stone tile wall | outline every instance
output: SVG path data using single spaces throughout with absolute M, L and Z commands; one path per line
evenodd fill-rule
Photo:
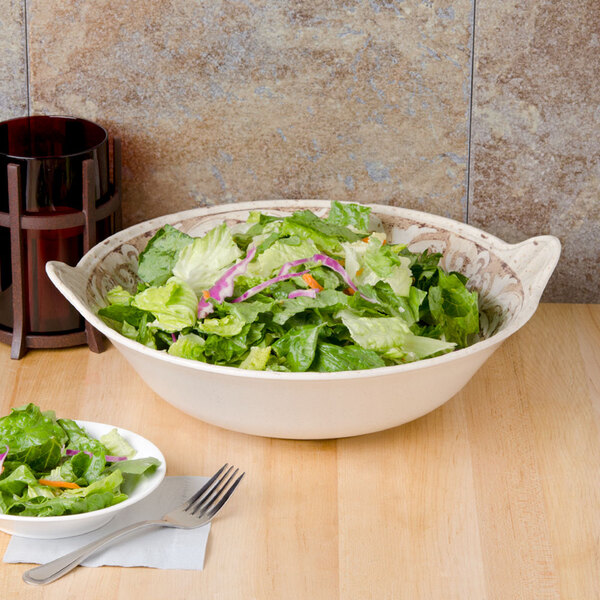
M 0 120 L 4 120 L 28 114 L 27 72 L 25 24 L 25 8 L 23 0 L 3 0 L 0 4 Z
M 468 219 L 470 223 L 494 233 L 510 243 L 541 233 L 553 234 L 560 238 L 563 245 L 561 261 L 547 289 L 546 298 L 562 302 L 600 302 L 600 2 L 596 0 L 530 1 L 502 0 L 477 0 L 471 150 L 471 171 Z
M 124 146 L 124 224 L 195 206 L 255 199 L 310 197 L 397 204 L 470 222 L 513 243 L 543 232 L 557 235 L 565 245 L 561 261 L 544 298 L 548 301 L 598 302 L 600 243 L 599 185 L 600 169 L 599 4 L 594 0 L 507 2 L 488 0 L 277 0 L 181 0 L 114 3 L 106 0 L 6 0 L 0 19 L 3 59 L 0 63 L 0 118 L 28 114 L 71 114 L 95 120 L 122 138 Z

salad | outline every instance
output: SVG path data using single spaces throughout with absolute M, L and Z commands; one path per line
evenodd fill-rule
M 89 512 L 105 508 L 126 500 L 141 478 L 154 472 L 160 463 L 157 458 L 134 458 L 136 452 L 115 429 L 98 439 L 91 437 L 73 420 L 57 419 L 53 411 L 42 411 L 34 404 L 12 409 L 10 414 L 0 419 L 0 514 L 47 517 Z
M 467 346 L 479 330 L 478 293 L 468 289 L 466 277 L 456 272 L 447 272 L 439 266 L 441 253 L 412 253 L 405 245 L 392 244 L 366 205 L 332 202 L 328 216 L 324 219 L 305 209 L 282 218 L 252 211 L 246 222 L 230 226 L 221 224 L 200 237 L 192 237 L 167 224 L 155 233 L 139 256 L 137 290 L 126 290 L 119 285 L 107 292 L 107 305 L 97 312 L 106 322 L 125 336 L 151 348 L 191 360 L 246 369 L 299 372 L 308 371 L 327 372 L 368 369 L 411 362 Z

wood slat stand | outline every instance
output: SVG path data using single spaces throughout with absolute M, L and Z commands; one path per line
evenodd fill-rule
M 94 164 L 90 158 L 82 163 L 83 177 L 82 210 L 73 213 L 40 216 L 23 214 L 23 208 L 21 194 L 21 167 L 17 164 L 9 164 L 7 168 L 9 199 L 9 214 L 0 210 L 0 226 L 10 228 L 12 283 L 13 322 L 12 332 L 0 329 L 0 342 L 11 345 L 11 359 L 21 359 L 29 348 L 62 348 L 87 344 L 92 351 L 99 353 L 103 350 L 103 336 L 87 322 L 82 330 L 66 333 L 32 334 L 30 329 L 26 288 L 26 267 L 27 263 L 24 230 L 57 230 L 83 226 L 83 254 L 87 253 L 97 242 L 97 222 L 114 215 L 115 232 L 121 229 L 121 143 L 119 138 L 115 137 L 112 142 L 112 179 L 109 199 L 98 207 L 94 198 Z

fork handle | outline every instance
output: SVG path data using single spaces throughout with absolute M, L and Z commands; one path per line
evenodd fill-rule
M 160 520 L 148 520 L 135 523 L 111 533 L 78 549 L 49 562 L 33 568 L 25 572 L 22 577 L 26 583 L 34 585 L 41 585 L 49 583 L 61 577 L 76 567 L 85 559 L 93 553 L 116 539 L 141 528 L 152 525 L 165 525 L 164 521 Z

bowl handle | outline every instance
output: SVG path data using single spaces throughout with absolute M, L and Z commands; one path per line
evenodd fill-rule
M 48 261 L 45 266 L 47 275 L 53 283 L 68 301 L 81 313 L 81 308 L 85 306 L 85 292 L 87 280 L 84 274 L 76 267 L 72 267 L 60 261 Z
M 514 270 L 518 275 L 528 297 L 534 297 L 538 302 L 558 262 L 561 252 L 561 243 L 557 237 L 550 235 L 543 235 L 528 239 L 518 244 L 510 245 L 501 252 L 502 257 Z

